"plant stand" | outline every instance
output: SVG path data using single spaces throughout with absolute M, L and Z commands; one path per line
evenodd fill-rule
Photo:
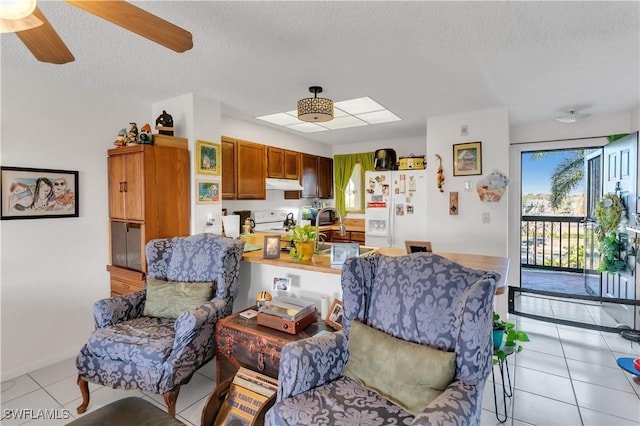
M 502 405 L 504 409 L 504 417 L 501 416 L 498 409 L 498 392 L 496 388 L 495 377 L 493 366 L 492 367 L 493 390 L 494 396 L 494 403 L 496 418 L 501 423 L 505 423 L 508 417 L 507 408 L 507 397 L 511 398 L 513 395 L 513 391 L 507 359 L 503 361 L 498 361 L 497 367 L 499 367 L 502 384 Z M 503 350 L 507 357 L 515 352 L 515 347 L 504 347 Z M 505 370 L 507 379 L 505 382 Z

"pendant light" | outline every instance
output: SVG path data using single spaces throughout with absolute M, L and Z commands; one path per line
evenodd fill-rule
M 317 94 L 323 91 L 322 87 L 318 86 L 310 86 L 309 91 L 314 94 L 314 98 L 305 98 L 298 101 L 297 107 L 298 119 L 302 121 L 311 122 L 324 122 L 332 120 L 334 116 L 334 108 L 332 100 L 324 98 L 318 98 Z

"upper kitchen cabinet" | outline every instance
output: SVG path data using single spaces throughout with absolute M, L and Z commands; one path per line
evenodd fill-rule
M 324 199 L 328 199 L 333 198 L 333 158 L 318 157 L 318 198 Z
M 222 136 L 221 143 L 222 178 L 222 199 L 237 199 L 236 167 L 236 142 Z
M 266 199 L 266 145 L 224 137 L 222 139 L 222 173 L 223 199 Z M 232 166 L 228 165 L 232 162 Z
M 301 198 L 318 198 L 325 199 L 333 197 L 333 160 L 330 158 L 316 156 L 303 153 L 301 155 L 301 165 L 302 169 L 301 184 L 303 188 L 300 195 Z
M 299 179 L 300 161 L 300 153 L 295 151 L 286 150 L 286 149 L 268 146 L 267 149 L 267 174 L 269 178 L 290 179 L 297 180 Z

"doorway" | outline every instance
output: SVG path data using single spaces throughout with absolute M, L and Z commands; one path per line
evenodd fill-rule
M 601 255 L 594 212 L 603 194 L 615 193 L 624 201 L 627 219 L 636 213 L 637 183 L 637 133 L 624 140 L 608 144 L 604 141 L 586 140 L 584 144 L 564 148 L 562 142 L 545 144 L 544 149 L 520 147 L 521 192 L 520 215 L 520 287 L 511 288 L 509 295 L 509 312 L 546 321 L 602 330 L 618 331 L 622 328 L 637 330 L 640 307 L 637 298 L 637 280 L 633 273 L 635 264 L 613 274 L 599 272 Z M 628 236 L 620 231 L 620 256 L 635 259 L 635 246 L 624 243 Z

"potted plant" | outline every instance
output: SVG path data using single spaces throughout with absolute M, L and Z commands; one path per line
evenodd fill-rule
M 505 352 L 504 348 L 513 347 L 515 352 L 521 352 L 523 348 L 519 343 L 522 342 L 530 342 L 529 338 L 526 332 L 517 329 L 514 323 L 507 322 L 501 319 L 499 314 L 493 312 L 493 337 L 494 353 L 493 364 L 497 364 L 506 360 L 507 353 Z
M 315 249 L 315 245 L 317 237 L 323 234 L 318 231 L 318 227 L 308 224 L 303 225 L 296 225 L 291 232 L 291 239 L 294 243 L 295 247 L 291 249 L 290 254 L 291 258 L 299 260 L 310 260 L 313 256 Z

